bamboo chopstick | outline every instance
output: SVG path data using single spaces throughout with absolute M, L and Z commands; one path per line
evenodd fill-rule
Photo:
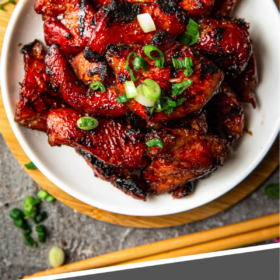
M 235 236 L 214 241 L 210 242 L 203 243 L 198 245 L 188 247 L 181 249 L 159 254 L 144 258 L 137 259 L 132 261 L 117 264 L 117 266 L 122 265 L 136 263 L 165 259 L 193 255 L 219 251 L 240 247 L 251 244 L 256 243 L 275 238 L 279 237 L 279 233 L 280 227 L 277 226 L 264 229 L 243 234 Z
M 278 229 L 280 214 L 275 214 L 255 219 L 226 226 L 192 234 L 153 243 L 132 248 L 95 257 L 66 265 L 56 268 L 47 270 L 23 277 L 25 279 L 42 276 L 78 271 L 110 266 L 119 264 L 130 263 L 149 258 L 166 256 L 166 254 L 170 254 L 168 258 L 175 252 L 183 254 L 183 250 L 187 250 L 191 246 L 194 253 L 188 253 L 191 254 L 198 254 L 197 251 L 209 252 L 226 249 L 242 246 L 265 240 L 279 236 L 279 231 Z M 252 235 L 251 237 L 246 234 L 252 231 Z M 233 241 L 234 247 L 229 243 Z M 257 239 L 257 236 L 262 237 L 262 239 Z M 243 238 L 245 242 L 247 243 L 242 243 Z M 222 241 L 221 245 L 218 244 Z

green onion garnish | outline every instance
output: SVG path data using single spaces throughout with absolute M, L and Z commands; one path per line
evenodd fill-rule
M 44 211 L 40 213 L 34 218 L 34 222 L 37 224 L 40 223 L 46 219 L 47 217 L 47 213 Z
M 50 251 L 49 252 L 49 262 L 51 266 L 55 268 L 60 266 L 64 263 L 65 259 L 65 254 L 63 250 L 61 248 L 57 247 L 52 247 Z
M 175 84 L 175 86 L 172 92 L 172 95 L 175 96 L 179 95 L 185 91 L 192 83 L 192 81 L 193 80 L 189 79 L 187 80 L 186 80 L 180 83 Z
M 36 217 L 37 213 L 37 206 L 35 206 L 41 202 L 40 199 L 34 199 L 33 197 L 27 196 L 24 202 L 24 207 L 23 212 L 26 219 L 34 219 Z
M 143 58 L 141 57 L 135 57 L 134 61 L 133 62 L 134 69 L 137 71 L 141 68 L 146 71 L 148 70 L 149 66 L 148 62 Z
M 133 81 L 126 81 L 124 84 L 124 86 L 127 98 L 131 99 L 132 98 L 136 97 L 137 95 L 137 90 L 135 86 Z
M 194 21 L 195 20 L 190 19 L 189 22 L 188 26 L 186 30 L 183 34 L 180 39 L 181 43 L 185 44 L 186 45 L 190 46 L 196 43 L 199 39 L 200 34 L 199 33 L 199 24 Z
M 146 79 L 144 82 L 143 87 L 143 91 L 144 95 L 147 99 L 151 101 L 155 101 L 159 100 L 161 93 L 161 89 L 159 85 L 154 81 L 151 79 Z
M 193 73 L 193 68 L 192 70 L 193 63 L 192 58 L 188 57 L 186 57 L 185 60 L 185 64 L 186 70 L 184 72 L 185 76 L 188 77 L 192 75 Z
M 121 104 L 126 102 L 130 100 L 130 98 L 127 98 L 126 94 L 122 95 L 117 97 L 118 104 Z
M 52 202 L 56 199 L 54 197 L 44 190 L 42 188 L 37 194 L 38 197 L 43 199 L 47 201 L 48 202 Z
M 100 90 L 101 92 L 105 92 L 106 90 L 106 89 L 102 82 L 98 81 L 95 82 L 91 84 L 90 83 L 90 88 L 95 91 Z
M 3 3 L 0 4 L 0 10 L 5 11 L 6 11 L 4 8 L 4 6 L 10 3 L 11 4 L 16 5 L 16 2 L 13 0 L 8 0 L 7 2 Z
M 126 64 L 126 68 L 130 73 L 132 82 L 133 81 L 137 81 L 139 78 L 140 77 L 134 78 L 133 71 L 129 66 L 129 61 L 131 56 L 134 56 L 134 58 L 137 58 L 137 54 L 134 52 L 133 52 L 129 54 L 127 58 Z
M 150 58 L 154 60 L 155 62 L 156 67 L 163 68 L 164 66 L 164 56 L 161 50 L 160 50 L 154 46 L 150 45 L 147 45 L 143 47 L 145 54 Z M 159 53 L 159 59 L 158 57 L 154 57 L 151 55 L 151 51 L 152 52 L 155 51 Z
M 37 168 L 35 164 L 33 162 L 29 162 L 31 163 L 25 164 L 25 167 L 28 169 L 36 169 Z
M 180 59 L 172 58 L 173 65 L 175 69 L 180 69 L 185 68 L 185 61 L 184 61 Z
M 42 225 L 37 225 L 35 229 L 38 234 L 38 239 L 40 243 L 44 243 L 45 241 L 45 235 L 46 235 L 45 231 L 45 227 Z
M 98 120 L 92 117 L 87 116 L 85 117 L 80 117 L 82 118 L 78 119 L 77 124 L 78 127 L 83 130 L 91 130 L 97 127 L 98 125 Z
M 151 140 L 147 142 L 146 141 L 146 145 L 149 147 L 158 146 L 159 148 L 163 148 L 164 144 L 163 143 L 160 139 L 155 138 Z
M 268 185 L 265 189 L 265 194 L 271 198 L 275 199 L 279 199 L 279 184 L 270 184 L 272 185 Z

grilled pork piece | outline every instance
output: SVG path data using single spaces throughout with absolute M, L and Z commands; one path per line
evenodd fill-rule
M 95 12 L 91 6 L 89 5 L 87 0 L 37 0 L 35 4 L 35 11 L 39 14 L 43 14 L 45 38 L 47 45 L 59 44 L 64 54 L 68 56 L 76 54 L 83 50 L 83 49 L 90 38 L 94 28 L 92 22 Z
M 158 30 L 166 30 L 172 36 L 176 36 L 185 31 L 189 19 L 187 13 L 180 7 L 171 1 L 158 1 L 158 3 L 139 4 L 135 4 L 128 2 L 116 0 L 112 0 L 111 4 L 102 7 L 96 15 L 95 20 L 96 27 L 89 42 L 86 47 L 84 55 L 86 59 L 90 60 L 102 57 L 106 51 L 106 47 L 110 44 L 118 44 L 121 42 L 124 44 L 139 44 L 144 45 L 151 44 L 152 38 Z M 142 30 L 136 16 L 143 13 L 149 13 L 154 21 L 157 31 L 146 33 Z
M 117 97 L 114 87 L 107 87 L 106 92 L 94 91 L 86 87 L 76 76 L 69 62 L 67 61 L 62 52 L 57 45 L 52 45 L 49 49 L 45 59 L 46 64 L 48 68 L 48 75 L 50 73 L 51 81 L 55 86 L 59 88 L 61 94 L 66 103 L 78 111 L 84 112 L 95 115 L 110 117 L 116 117 L 124 115 L 127 111 L 126 107 L 122 104 L 118 104 L 116 97 Z
M 77 122 L 83 115 L 72 109 L 58 109 L 50 111 L 47 121 L 47 132 L 50 146 L 56 146 L 65 145 L 77 148 L 98 158 L 105 163 L 121 167 L 141 168 L 147 164 L 145 157 L 146 146 L 143 140 L 143 135 L 132 130 L 132 131 L 127 127 L 113 120 L 105 119 L 98 119 L 99 124 L 98 127 L 93 130 L 88 131 L 80 129 L 77 125 Z
M 215 4 L 212 11 L 211 16 L 216 17 L 229 17 L 231 14 L 236 4 L 239 0 L 215 0 Z
M 108 50 L 106 57 L 110 66 L 112 67 L 116 75 L 116 88 L 118 95 L 125 95 L 124 82 L 131 79 L 130 73 L 126 68 L 127 57 L 131 52 L 135 52 L 139 57 L 143 57 L 149 64 L 149 70 L 145 71 L 141 69 L 137 72 L 134 72 L 134 76 L 139 78 L 135 83 L 136 86 L 142 84 L 146 78 L 152 79 L 160 85 L 162 93 L 176 101 L 185 98 L 185 101 L 179 106 L 174 109 L 172 113 L 160 112 L 154 111 L 151 117 L 151 109 L 142 105 L 133 99 L 129 100 L 126 104 L 131 111 L 145 119 L 154 122 L 161 122 L 185 117 L 194 112 L 201 110 L 204 106 L 211 98 L 215 94 L 224 78 L 223 72 L 216 67 L 213 63 L 199 55 L 187 46 L 177 45 L 164 53 L 165 59 L 165 68 L 160 68 L 155 66 L 155 62 L 146 56 L 142 46 L 134 45 L 129 46 L 125 45 L 117 46 L 113 45 Z M 177 70 L 172 67 L 172 58 L 185 59 L 185 57 L 192 57 L 194 73 L 188 78 L 184 74 L 185 69 L 181 69 Z M 188 79 L 193 81 L 192 85 L 181 94 L 175 97 L 170 94 L 176 83 L 180 83 Z
M 252 53 L 252 48 L 248 30 L 249 26 L 243 19 L 222 19 L 205 18 L 198 20 L 200 33 L 200 37 L 198 41 L 193 47 L 198 50 L 212 61 L 229 75 L 235 76 L 242 73 L 246 68 Z
M 84 158 L 89 166 L 91 167 L 94 172 L 95 176 L 103 180 L 107 181 L 111 183 L 120 190 L 126 194 L 133 197 L 133 198 L 141 200 L 146 201 L 147 194 L 146 187 L 143 181 L 136 175 L 131 173 L 135 170 L 128 168 L 122 168 L 106 164 L 97 158 L 88 153 L 86 153 L 80 150 L 76 149 L 76 152 Z
M 257 105 L 256 97 L 254 91 L 258 82 L 258 76 L 256 59 L 254 53 L 253 53 L 250 59 L 247 67 L 243 73 L 235 78 L 236 79 L 231 79 L 231 77 L 228 77 L 228 82 L 230 85 L 235 91 L 240 101 L 245 102 L 251 103 L 254 109 Z
M 231 142 L 232 141 L 238 138 L 242 135 L 244 127 L 244 113 L 243 109 L 241 105 L 237 100 L 235 94 L 229 86 L 224 82 L 221 87 L 219 93 L 212 98 L 206 107 L 207 113 L 207 120 L 212 131 L 217 134 L 224 137 Z
M 114 81 L 114 76 L 112 70 L 109 66 L 107 62 L 108 61 L 104 61 L 90 62 L 84 58 L 83 53 L 84 52 L 82 52 L 78 54 L 71 60 L 71 64 L 78 79 L 82 81 L 86 84 L 89 85 L 97 81 L 101 81 L 104 85 L 111 85 Z
M 194 191 L 194 183 L 193 181 L 186 184 L 187 185 L 177 188 L 172 194 L 172 196 L 177 199 L 183 198 L 193 193 Z
M 59 96 L 59 95 L 50 85 L 49 77 L 46 73 L 46 66 L 44 60 L 46 53 L 41 42 L 36 40 L 28 45 L 23 46 L 22 51 L 24 55 L 25 71 L 25 76 L 23 81 L 21 84 L 20 95 L 20 99 L 16 106 L 15 121 L 21 125 L 35 130 L 46 131 L 46 120 L 48 112 L 50 109 L 62 107 L 62 101 Z
M 147 142 L 155 138 L 160 139 L 163 143 L 163 149 L 156 146 L 147 149 L 148 156 L 152 158 L 152 162 L 143 172 L 143 179 L 146 180 L 149 185 L 149 191 L 153 193 L 158 194 L 169 192 L 176 190 L 178 187 L 183 186 L 187 183 L 202 177 L 215 170 L 218 165 L 221 165 L 229 150 L 229 142 L 221 139 L 216 136 L 198 133 L 196 130 L 188 129 L 164 129 L 160 131 L 152 131 L 147 138 Z
M 215 1 L 216 0 L 184 0 L 180 1 L 179 5 L 189 12 L 192 17 L 199 17 L 209 15 L 214 5 Z

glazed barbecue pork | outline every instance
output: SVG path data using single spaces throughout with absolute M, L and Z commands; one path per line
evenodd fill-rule
M 128 196 L 145 202 L 149 195 L 170 194 L 173 198 L 181 199 L 192 194 L 198 182 L 221 166 L 234 142 L 243 135 L 245 114 L 241 102 L 251 103 L 254 109 L 257 105 L 255 91 L 258 81 L 257 64 L 249 32 L 249 25 L 246 20 L 230 17 L 238 0 L 35 0 L 35 11 L 42 15 L 45 40 L 48 50 L 37 40 L 23 47 L 25 75 L 20 87 L 19 101 L 16 105 L 15 121 L 28 128 L 46 132 L 50 146 L 70 146 L 85 160 L 97 178 L 108 182 Z M 128 96 L 127 82 L 132 82 L 138 95 L 137 87 L 146 83 L 147 78 L 159 87 L 142 90 L 147 102 Z M 144 13 L 150 14 L 156 30 L 145 33 L 136 17 Z M 83 117 L 95 118 L 95 126 L 81 126 L 80 122 Z M 143 51 L 148 44 L 150 49 L 156 47 L 159 51 Z M 156 99 L 148 99 L 154 97 L 154 88 L 158 88 Z M 135 66 L 136 57 L 141 66 Z M 162 64 L 157 64 L 160 57 Z
M 20 95 L 20 99 L 16 106 L 15 121 L 19 123 L 20 125 L 25 126 L 31 129 L 42 131 L 46 131 L 46 121 L 49 109 L 60 108 L 64 105 L 57 91 L 51 86 L 49 77 L 46 73 L 46 66 L 44 61 L 46 53 L 41 42 L 36 40 L 28 45 L 23 46 L 22 51 L 24 56 L 25 72 L 25 78 L 21 84 Z

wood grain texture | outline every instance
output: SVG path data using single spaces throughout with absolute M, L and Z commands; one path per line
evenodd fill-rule
M 252 174 L 248 176 L 245 180 L 232 190 L 216 200 L 209 203 L 201 207 L 188 211 L 172 215 L 152 217 L 139 217 L 116 214 L 99 209 L 86 204 L 78 200 L 64 192 L 56 186 L 38 170 L 28 170 L 23 166 L 30 161 L 18 142 L 11 128 L 7 118 L 3 104 L 1 92 L 0 95 L 0 129 L 4 138 L 15 157 L 27 172 L 40 186 L 66 205 L 79 212 L 96 219 L 106 222 L 119 225 L 131 227 L 151 228 L 155 228 L 176 226 L 200 220 L 209 217 L 218 213 L 237 203 L 248 195 L 260 185 L 275 169 L 279 163 L 279 137 L 263 161 L 259 165 Z M 7 12 L 0 11 L 0 44 L 1 50 L 5 31 L 10 17 L 14 8 L 14 5 L 7 5 Z

